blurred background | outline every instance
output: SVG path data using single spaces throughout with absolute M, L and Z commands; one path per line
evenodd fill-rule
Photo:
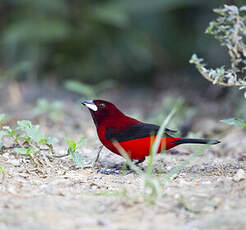
M 240 100 L 236 91 L 214 86 L 206 81 L 188 61 L 194 52 L 203 57 L 211 67 L 226 65 L 229 61 L 225 48 L 221 47 L 218 41 L 204 33 L 210 21 L 215 20 L 216 15 L 212 10 L 226 4 L 244 5 L 245 0 L 215 0 L 211 1 L 197 0 L 95 0 L 44 0 L 40 1 L 26 0 L 0 0 L 0 103 L 10 102 L 13 109 L 24 101 L 34 103 L 42 97 L 50 97 L 57 100 L 66 98 L 66 92 L 71 91 L 78 97 L 92 98 L 98 96 L 107 98 L 113 97 L 115 101 L 122 98 L 122 94 L 133 97 L 120 103 L 131 106 L 132 99 L 137 97 L 139 101 L 144 101 L 148 112 L 149 108 L 147 102 L 152 103 L 158 98 L 167 98 L 167 103 L 171 108 L 174 99 L 179 98 L 181 106 L 186 103 L 190 106 L 204 105 L 202 115 L 218 116 L 218 110 L 225 116 L 236 112 L 243 114 Z M 216 101 L 220 103 L 225 99 L 229 98 L 230 104 L 220 105 L 212 104 Z M 153 114 L 159 114 L 159 110 Z M 138 103 L 139 107 L 144 106 Z
M 64 79 L 76 79 L 86 82 L 93 83 L 107 79 L 126 82 L 148 84 L 160 74 L 164 76 L 168 73 L 186 73 L 190 75 L 198 74 L 193 67 L 187 63 L 194 51 L 208 60 L 210 64 L 214 66 L 224 64 L 225 60 L 224 50 L 219 48 L 219 43 L 213 38 L 204 34 L 205 29 L 210 21 L 215 19 L 216 15 L 212 12 L 213 8 L 232 3 L 242 6 L 243 0 L 228 1 L 218 0 L 209 1 L 199 0 L 157 0 L 153 1 L 143 0 L 69 0 L 44 0 L 40 1 L 26 0 L 1 0 L 0 7 L 0 48 L 1 60 L 0 65 L 1 77 L 9 77 L 21 80 L 41 80 L 47 78 L 55 78 L 60 81 Z M 202 79 L 192 77 L 193 79 L 198 81 Z

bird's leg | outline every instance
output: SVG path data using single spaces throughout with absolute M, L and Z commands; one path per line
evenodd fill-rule
M 132 170 L 129 165 L 115 165 L 115 166 L 109 169 L 99 169 L 98 172 L 104 174 L 108 175 L 113 174 L 121 174 L 119 173 L 123 170 L 126 170 L 131 172 L 135 170 Z M 143 163 L 142 162 L 145 160 L 143 159 L 144 160 L 139 160 L 133 163 L 142 170 L 144 169 L 142 168 L 137 164 Z
M 131 170 L 131 167 L 127 164 L 122 164 L 124 165 L 120 164 L 122 165 L 116 165 L 111 169 L 120 170 Z M 138 165 L 144 161 L 144 159 L 142 160 L 133 161 L 133 164 L 138 167 L 140 168 L 142 168 Z
M 95 160 L 93 164 L 93 166 L 94 168 L 99 159 L 101 151 L 102 151 L 103 147 L 103 145 L 101 145 L 98 150 L 96 159 Z
M 138 160 L 134 162 L 134 165 L 140 169 L 140 170 L 144 171 L 144 168 L 139 165 L 141 163 L 146 159 L 141 159 L 143 160 Z M 129 169 L 130 169 L 130 168 L 129 167 Z
M 142 163 L 145 159 L 141 159 L 143 160 L 139 160 L 135 162 L 135 165 L 138 166 L 138 164 Z
M 109 169 L 105 168 L 99 169 L 97 172 L 108 175 L 113 174 L 120 174 L 121 168 L 122 167 L 119 167 L 118 165 L 112 168 L 107 168 Z

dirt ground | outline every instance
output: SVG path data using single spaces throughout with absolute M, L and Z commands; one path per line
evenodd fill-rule
M 51 121 L 45 117 L 32 117 L 31 112 L 35 106 L 33 102 L 41 95 L 31 86 L 28 96 L 25 90 L 21 90 L 22 97 L 20 102 L 12 103 L 5 103 L 8 97 L 2 85 L 0 102 L 1 106 L 0 113 L 6 113 L 11 115 L 8 124 L 12 127 L 18 119 L 31 119 L 34 124 L 40 124 L 42 131 L 48 135 L 56 136 L 60 141 L 55 147 L 56 154 L 63 155 L 66 151 L 65 136 L 77 140 L 83 136 L 88 137 L 88 141 L 80 151 L 84 159 L 86 167 L 82 169 L 74 167 L 70 156 L 48 160 L 44 157 L 44 165 L 36 166 L 27 158 L 15 155 L 9 150 L 0 154 L 0 166 L 4 168 L 5 175 L 0 184 L 0 230 L 32 230 L 101 229 L 131 230 L 135 229 L 196 230 L 246 230 L 246 134 L 244 130 L 221 125 L 216 120 L 219 113 L 209 117 L 210 111 L 203 115 L 194 126 L 206 130 L 209 136 L 214 136 L 221 140 L 221 144 L 211 147 L 192 159 L 190 154 L 201 150 L 196 146 L 181 146 L 166 154 L 158 155 L 155 162 L 153 180 L 158 182 L 157 190 L 157 196 L 152 203 L 147 202 L 148 194 L 144 187 L 144 177 L 133 172 L 117 175 L 107 175 L 98 173 L 98 168 L 107 168 L 124 161 L 122 158 L 114 155 L 104 148 L 101 154 L 99 165 L 92 167 L 100 144 L 97 138 L 94 126 L 87 110 L 81 107 L 76 97 L 64 95 L 60 92 L 53 95 L 54 91 L 49 89 L 45 96 L 57 99 L 63 98 L 63 111 L 62 118 L 57 121 Z M 128 103 L 115 96 L 105 94 L 106 98 L 115 98 L 121 108 L 129 114 L 137 114 L 143 118 L 148 111 L 141 108 L 144 103 L 148 104 L 147 109 L 151 108 L 151 100 L 143 102 L 142 96 L 137 96 Z M 167 175 L 181 166 L 180 170 L 172 174 L 171 179 L 167 181 Z M 206 104 L 206 108 L 213 108 L 215 104 Z M 147 167 L 148 159 L 142 165 L 143 169 Z

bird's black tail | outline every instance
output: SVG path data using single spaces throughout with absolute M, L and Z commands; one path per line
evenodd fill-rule
M 181 144 L 187 144 L 185 143 L 193 144 L 191 143 L 198 144 L 210 144 L 212 145 L 220 143 L 220 141 L 214 140 L 204 139 L 200 139 L 186 138 L 182 138 L 178 140 L 174 142 L 174 143 L 178 145 Z

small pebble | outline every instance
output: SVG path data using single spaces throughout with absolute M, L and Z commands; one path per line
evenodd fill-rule
M 238 182 L 242 181 L 242 180 L 246 179 L 246 174 L 244 170 L 243 169 L 239 169 L 235 175 L 234 174 L 233 181 Z
M 207 184 L 211 184 L 211 181 L 203 181 L 200 183 L 206 185 Z
M 15 159 L 11 159 L 7 161 L 9 162 L 7 163 L 9 163 L 17 167 L 21 165 L 20 164 L 19 160 Z
M 9 159 L 9 153 L 5 153 L 1 155 L 6 159 Z

